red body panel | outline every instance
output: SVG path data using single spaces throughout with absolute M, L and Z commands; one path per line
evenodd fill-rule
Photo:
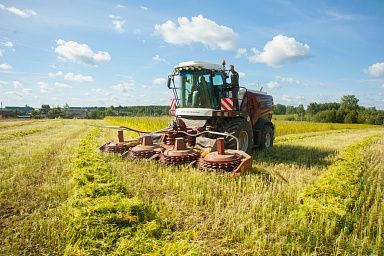
M 259 119 L 262 118 L 269 119 L 273 112 L 273 96 L 262 93 L 248 90 L 240 107 L 241 111 L 245 111 L 248 112 L 249 116 L 250 116 L 252 125 L 254 126 Z

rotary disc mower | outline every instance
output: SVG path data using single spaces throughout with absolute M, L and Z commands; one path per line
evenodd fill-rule
M 171 127 L 155 132 L 143 132 L 143 135 L 136 138 L 125 141 L 123 131 L 132 129 L 122 126 L 103 126 L 106 128 L 118 129 L 118 142 L 111 141 L 99 147 L 102 152 L 120 154 L 127 159 L 146 159 L 160 162 L 165 165 L 188 165 L 197 167 L 203 170 L 225 171 L 230 172 L 235 175 L 252 169 L 252 160 L 251 156 L 241 150 L 225 149 L 225 137 L 231 137 L 238 143 L 239 139 L 230 134 L 216 132 L 191 130 L 187 131 L 173 128 L 178 126 L 174 123 Z M 221 136 L 215 139 L 212 139 L 202 136 L 207 134 Z

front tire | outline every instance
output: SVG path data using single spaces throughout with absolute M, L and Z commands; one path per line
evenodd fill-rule
M 274 132 L 272 128 L 269 125 L 265 125 L 262 130 L 261 134 L 260 149 L 265 149 L 270 148 L 273 146 L 274 136 Z
M 253 145 L 253 135 L 252 128 L 249 122 L 248 123 L 245 119 L 237 118 L 239 119 L 230 120 L 225 126 L 225 127 L 224 131 L 233 135 L 239 139 L 239 143 L 240 145 L 239 149 L 245 152 L 249 153 L 252 151 Z M 229 149 L 237 149 L 237 144 L 235 139 L 227 136 L 226 140 L 225 147 Z

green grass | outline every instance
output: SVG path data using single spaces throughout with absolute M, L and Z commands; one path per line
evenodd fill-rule
M 62 251 L 65 243 L 62 236 L 68 226 L 64 220 L 64 212 L 61 208 L 61 204 L 65 201 L 72 192 L 70 159 L 73 151 L 77 146 L 78 141 L 87 129 L 83 121 L 71 121 L 51 129 L 46 130 L 23 137 L 16 137 L 9 141 L 0 141 L 0 246 L 0 255 L 55 255 Z M 50 121 L 46 126 L 53 125 Z
M 304 122 L 296 121 L 288 121 L 279 119 L 277 120 L 272 120 L 276 127 L 275 135 L 278 136 L 293 134 L 307 133 L 312 132 L 320 132 L 334 130 L 364 129 L 375 128 L 373 129 L 384 128 L 380 126 L 362 124 L 348 124 L 326 123 L 315 123 L 303 121 Z M 161 129 L 167 127 L 172 119 L 172 117 L 164 116 L 160 117 L 107 117 L 103 120 L 112 125 L 121 125 L 136 129 L 147 131 L 153 131 Z M 135 135 L 134 133 L 130 133 L 131 135 Z
M 362 138 L 384 132 L 380 129 L 364 129 L 360 127 L 346 132 L 346 126 L 342 126 L 344 130 L 321 132 L 307 136 L 294 137 L 289 140 L 278 140 L 274 148 L 270 150 L 254 153 L 254 171 L 237 179 L 233 179 L 222 174 L 202 172 L 191 168 L 179 168 L 159 166 L 155 164 L 142 162 L 140 164 L 123 161 L 118 158 L 111 160 L 113 173 L 126 185 L 126 189 L 154 207 L 161 218 L 167 218 L 172 220 L 172 225 L 177 226 L 180 232 L 193 232 L 193 239 L 191 243 L 198 244 L 203 254 L 229 254 L 240 253 L 275 255 L 292 253 L 297 254 L 306 254 L 316 249 L 316 245 L 306 244 L 306 240 L 310 235 L 305 236 L 304 241 L 299 234 L 295 234 L 295 225 L 300 219 L 291 218 L 300 206 L 300 198 L 303 188 L 315 181 L 324 170 L 337 158 L 338 152 L 344 148 L 359 142 Z M 328 253 L 335 248 L 328 243 L 328 247 L 319 248 L 319 253 Z M 294 121 L 292 129 L 296 129 Z M 112 135 L 107 131 L 107 137 Z
M 90 121 L 64 120 L 57 126 L 34 133 L 16 136 L 0 142 L 0 255 L 152 255 L 306 255 L 310 254 L 327 255 L 380 255 L 383 250 L 383 209 L 384 129 L 359 126 L 323 126 L 320 131 L 294 133 L 302 129 L 302 122 L 291 122 L 286 124 L 285 132 L 294 134 L 280 135 L 272 149 L 253 153 L 253 171 L 242 176 L 234 178 L 226 174 L 202 171 L 191 167 L 165 166 L 154 162 L 140 161 L 128 161 L 118 156 L 101 154 L 96 148 L 102 143 L 116 137 L 116 130 L 89 128 Z M 169 118 L 137 118 L 111 119 L 114 125 L 121 124 L 136 128 L 154 130 L 168 126 Z M 55 120 L 44 123 L 31 123 L 2 130 L 2 135 L 55 125 Z M 308 128 L 318 125 L 307 123 Z M 344 184 L 341 190 L 337 184 Z
M 38 120 L 34 119 L 30 120 L 26 120 L 8 119 L 0 119 L 0 127 L 3 131 L 4 128 L 13 127 L 28 125 L 30 125 L 37 122 L 45 122 L 48 120 Z
M 96 129 L 89 133 L 81 142 L 78 149 L 75 153 L 73 161 L 74 167 L 74 178 L 76 182 L 76 194 L 70 199 L 67 207 L 69 228 L 68 234 L 69 240 L 64 255 L 119 255 L 123 254 L 138 255 L 145 253 L 161 254 L 178 253 L 186 253 L 193 254 L 196 250 L 187 244 L 179 241 L 176 243 L 167 241 L 172 235 L 172 231 L 166 221 L 159 220 L 146 204 L 131 193 L 109 173 L 108 164 L 100 152 L 96 151 L 100 131 Z
M 373 129 L 384 128 L 380 126 L 362 124 L 349 124 L 327 123 L 317 123 L 302 121 L 304 122 L 296 121 L 274 120 L 272 121 L 276 126 L 276 136 L 280 136 L 290 134 L 295 134 L 313 132 L 317 132 L 333 130 L 350 129 L 366 129 L 375 128 Z
M 299 234 L 305 234 L 302 242 L 309 252 L 314 248 L 319 248 L 320 252 L 330 254 L 334 253 L 338 254 L 343 253 L 349 254 L 353 253 L 356 248 L 356 244 L 347 237 L 356 230 L 356 224 L 362 228 L 359 217 L 362 210 L 358 205 L 365 204 L 366 196 L 362 191 L 368 185 L 366 176 L 370 176 L 370 156 L 364 153 L 369 146 L 376 142 L 379 136 L 375 135 L 367 138 L 346 148 L 338 157 L 316 181 L 305 188 L 300 197 L 301 204 L 293 215 L 292 219 L 296 219 L 293 229 Z M 372 243 L 363 249 L 364 254 L 377 254 L 381 252 L 383 248 L 381 241 L 384 235 L 381 230 L 383 224 L 377 223 L 378 227 L 370 226 L 376 234 L 376 238 L 366 237 Z M 375 242 L 378 237 L 380 243 Z
M 1 135 L 0 133 L 0 140 L 7 140 L 12 139 L 18 137 L 23 137 L 31 134 L 38 133 L 42 131 L 48 130 L 59 126 L 60 124 L 55 123 L 57 124 L 49 125 L 45 125 L 40 127 L 34 128 L 25 129 L 21 130 L 17 130 L 10 132 L 6 132 L 5 135 L 3 131 Z
M 168 126 L 173 118 L 169 116 L 163 116 L 159 117 L 107 117 L 103 120 L 111 125 L 127 126 L 127 127 L 143 131 L 154 131 L 168 127 Z M 127 133 L 131 136 L 136 137 L 138 134 L 134 132 Z

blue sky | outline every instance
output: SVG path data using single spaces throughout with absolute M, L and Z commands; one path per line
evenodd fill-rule
M 172 96 L 164 83 L 173 66 L 182 61 L 197 60 L 220 63 L 223 58 L 240 72 L 240 83 L 251 89 L 261 88 L 274 96 L 276 103 L 295 105 L 313 102 L 338 102 L 343 95 L 354 94 L 359 98 L 361 105 L 384 109 L 384 0 L 361 1 L 354 0 L 336 1 L 290 1 L 280 0 L 258 1 L 107 1 L 0 1 L 0 99 L 4 105 L 28 105 L 37 107 L 42 104 L 80 106 L 141 105 L 155 104 L 168 105 Z

